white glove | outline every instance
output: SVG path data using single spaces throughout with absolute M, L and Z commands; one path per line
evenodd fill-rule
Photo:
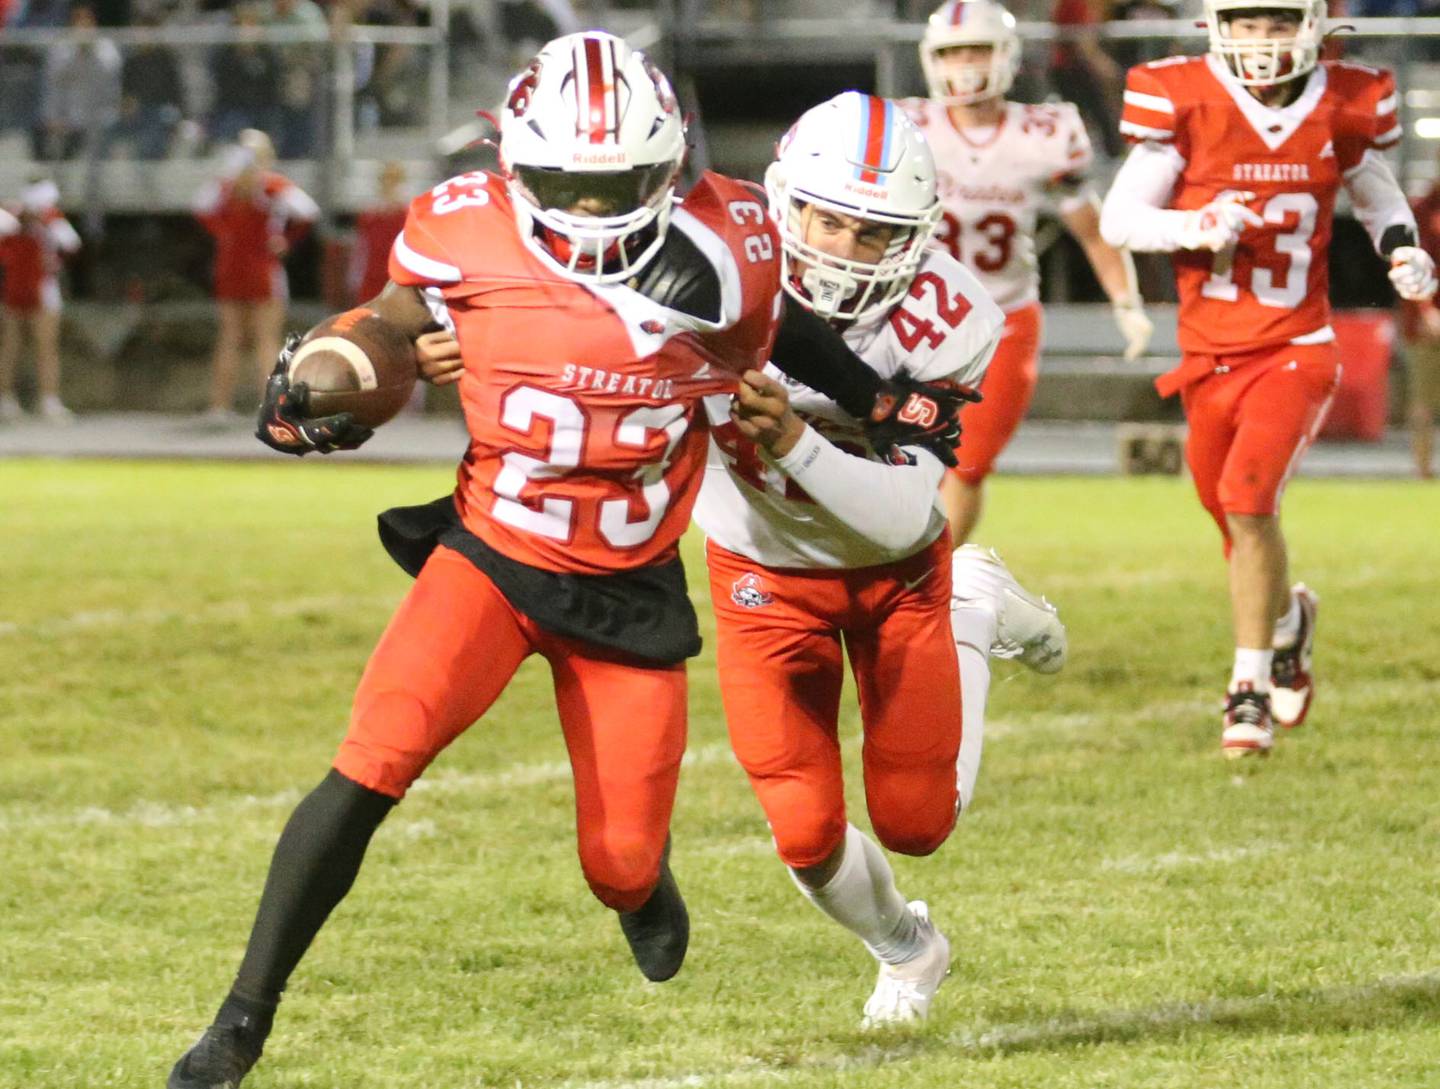
M 1234 245 L 1245 228 L 1263 226 L 1265 221 L 1259 214 L 1245 206 L 1247 201 L 1255 199 L 1255 194 L 1246 192 L 1227 192 L 1221 194 L 1202 208 L 1188 212 L 1180 229 L 1177 241 L 1180 249 L 1220 251 Z
M 1390 281 L 1401 298 L 1410 301 L 1424 301 L 1430 299 L 1437 290 L 1436 266 L 1429 254 L 1419 247 L 1401 246 L 1392 251 L 1390 257 L 1391 266 L 1388 274 Z
M 1133 362 L 1143 354 L 1152 336 L 1154 328 L 1153 323 L 1144 312 L 1142 300 L 1137 296 L 1113 304 L 1113 314 L 1115 322 L 1125 342 L 1125 348 L 1123 357 L 1126 362 Z

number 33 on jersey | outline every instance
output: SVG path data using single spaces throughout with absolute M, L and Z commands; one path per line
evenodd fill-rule
M 1181 210 L 1199 209 L 1225 192 L 1254 193 L 1247 205 L 1265 220 L 1262 227 L 1246 228 L 1236 246 L 1217 253 L 1181 250 L 1173 254 L 1180 300 L 1179 341 L 1184 352 L 1219 354 L 1286 342 L 1329 339 L 1328 254 L 1337 189 L 1363 159 L 1399 140 L 1394 81 L 1389 73 L 1348 63 L 1325 62 L 1315 68 L 1298 99 L 1281 110 L 1264 106 L 1232 79 L 1213 56 L 1170 58 L 1131 69 L 1127 82 L 1121 128 L 1128 139 L 1162 144 L 1173 153 L 1179 174 L 1169 206 Z

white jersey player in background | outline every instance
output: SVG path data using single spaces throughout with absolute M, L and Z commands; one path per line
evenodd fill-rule
M 739 397 L 710 399 L 714 441 L 695 517 L 706 533 L 721 690 L 732 744 L 766 813 L 777 850 L 804 896 L 859 938 L 880 964 L 879 979 L 863 1010 L 867 1026 L 923 1019 L 950 963 L 949 944 L 920 900 L 906 904 L 880 846 L 846 820 L 837 719 L 845 650 L 855 675 L 864 727 L 863 762 L 867 808 L 876 838 L 891 851 L 925 856 L 940 847 L 974 794 L 993 646 L 1047 673 L 1063 665 L 1066 632 L 1052 608 L 1022 590 L 993 552 L 969 546 L 953 554 L 936 494 L 945 466 L 932 449 L 908 446 L 883 461 L 867 446 L 860 424 L 819 393 L 784 378 L 773 367 L 746 374 Z M 925 248 L 938 215 L 933 161 L 924 139 L 893 102 L 849 91 L 807 112 L 783 139 L 765 180 L 783 243 L 782 281 L 790 296 L 840 328 L 847 343 L 884 378 L 905 371 L 924 382 L 979 383 L 1005 318 L 969 272 L 947 255 Z
M 984 385 L 985 403 L 965 412 L 965 439 L 957 467 L 946 475 L 942 491 L 956 545 L 968 539 L 981 514 L 984 480 L 1026 413 L 1035 388 L 1042 329 L 1035 234 L 1040 211 L 1052 210 L 1080 244 L 1112 306 L 1129 361 L 1144 352 L 1154 327 L 1143 311 L 1130 254 L 1105 243 L 1099 231 L 1099 200 L 1088 179 L 1093 153 L 1077 108 L 1068 102 L 1027 105 L 1006 99 L 1019 67 L 1021 47 L 1013 16 L 995 0 L 949 0 L 930 16 L 919 50 L 930 98 L 906 100 L 906 110 L 924 132 L 935 157 L 942 214 L 935 242 L 972 271 L 1005 314 L 1005 331 Z

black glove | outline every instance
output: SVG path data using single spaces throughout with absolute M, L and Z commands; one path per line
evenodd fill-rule
M 917 445 L 929 450 L 946 465 L 953 468 L 958 464 L 954 449 L 960 440 L 961 429 L 958 414 L 965 404 L 981 402 L 982 397 L 978 389 L 953 383 L 927 383 L 919 381 L 900 370 L 893 378 L 883 382 L 865 426 L 867 437 L 876 453 L 889 460 L 907 460 L 897 451 L 900 445 Z
M 263 444 L 283 453 L 301 456 L 313 451 L 328 454 L 338 450 L 350 450 L 359 447 L 373 435 L 373 430 L 355 423 L 353 415 L 347 412 L 313 419 L 307 417 L 309 389 L 305 382 L 291 384 L 288 376 L 291 359 L 302 338 L 294 332 L 288 336 L 266 385 L 262 402 L 259 408 L 255 435 Z

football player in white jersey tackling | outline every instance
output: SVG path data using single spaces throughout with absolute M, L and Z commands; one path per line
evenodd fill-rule
M 957 467 L 945 476 L 943 495 L 956 545 L 968 539 L 981 514 L 984 480 L 1026 413 L 1035 388 L 1042 329 L 1035 238 L 1038 212 L 1051 208 L 1079 242 L 1113 307 L 1129 361 L 1138 357 L 1148 344 L 1153 327 L 1143 310 L 1129 253 L 1105 243 L 1099 232 L 1099 202 L 1087 179 L 1093 153 L 1077 108 L 1068 102 L 1026 106 L 1006 99 L 1020 64 L 1020 43 L 1013 16 L 995 0 L 949 0 L 930 16 L 919 50 L 930 98 L 906 101 L 906 110 L 924 132 L 935 156 L 942 213 L 935 240 L 950 255 L 966 265 L 1005 313 L 1005 331 L 984 383 L 985 403 L 965 411 L 965 439 Z M 932 335 L 926 327 L 911 327 L 905 343 L 917 344 Z
M 828 398 L 774 370 L 746 373 L 739 396 L 709 398 L 714 441 L 695 517 L 707 534 L 707 558 L 717 624 L 719 680 L 733 747 L 766 813 L 778 852 L 804 896 L 860 939 L 880 964 L 879 979 L 863 1011 L 870 1026 L 922 1019 L 948 968 L 951 949 L 921 901 L 905 903 L 881 847 L 846 820 L 837 717 L 843 675 L 842 641 L 855 675 L 864 727 L 863 760 L 867 809 L 879 843 L 902 854 L 927 855 L 942 845 L 972 795 L 978 769 L 992 645 L 1045 672 L 1063 664 L 1066 634 L 1052 608 L 1022 590 L 993 553 L 969 545 L 953 554 L 936 494 L 950 447 L 907 446 L 885 461 L 875 456 L 856 422 Z M 980 382 L 1001 333 L 1005 317 L 963 265 L 926 247 L 939 213 L 932 156 L 920 132 L 894 103 L 849 91 L 807 112 L 784 138 L 765 180 L 782 241 L 782 280 L 789 296 L 842 329 L 845 341 L 884 378 L 904 370 L 919 380 L 970 385 Z

